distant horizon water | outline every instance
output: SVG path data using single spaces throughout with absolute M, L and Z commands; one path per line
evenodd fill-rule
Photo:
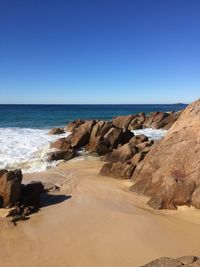
M 147 113 L 158 111 L 164 111 L 162 112 L 173 111 L 177 111 L 185 108 L 188 104 L 179 103 L 175 104 L 0 104 L 0 128 L 14 127 L 25 128 L 44 129 L 48 129 L 54 127 L 61 127 L 65 126 L 69 122 L 75 120 L 79 118 L 84 119 L 111 120 L 114 116 L 134 114 L 142 112 Z

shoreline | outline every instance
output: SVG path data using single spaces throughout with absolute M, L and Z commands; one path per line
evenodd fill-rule
M 14 266 L 19 267 L 35 266 L 52 267 L 56 265 L 60 267 L 85 266 L 126 267 L 139 266 L 161 256 L 177 257 L 192 254 L 200 255 L 199 243 L 200 239 L 199 231 L 200 217 L 199 211 L 192 208 L 181 207 L 176 211 L 156 211 L 145 205 L 146 198 L 129 192 L 130 182 L 97 175 L 104 162 L 94 159 L 79 160 L 74 159 L 70 161 L 61 163 L 56 167 L 40 173 L 24 175 L 24 180 L 37 180 L 63 183 L 62 190 L 52 195 L 71 196 L 71 198 L 58 198 L 57 203 L 52 202 L 41 209 L 41 212 L 32 215 L 30 220 L 26 222 L 19 222 L 18 227 L 5 223 L 5 219 L 0 221 L 0 236 L 3 246 L 0 252 L 1 259 L 3 266 L 8 267 Z M 8 258 L 8 254 L 13 256 Z

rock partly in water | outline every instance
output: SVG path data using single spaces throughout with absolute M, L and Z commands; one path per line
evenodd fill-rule
M 48 153 L 48 161 L 52 161 L 63 160 L 67 161 L 73 158 L 73 156 L 74 158 L 76 154 L 75 149 L 67 149 L 69 150 L 56 151 Z
M 170 129 L 167 134 L 163 139 L 153 146 L 143 161 L 139 164 L 133 174 L 132 178 L 134 184 L 130 189 L 136 192 L 153 198 L 149 203 L 153 207 L 156 199 L 162 199 L 162 208 L 173 209 L 180 205 L 192 205 L 197 208 L 200 208 L 200 161 L 200 112 L 200 100 L 194 102 L 185 109 L 177 121 Z
M 54 128 L 49 131 L 49 135 L 54 135 L 63 134 L 65 132 L 63 128 Z

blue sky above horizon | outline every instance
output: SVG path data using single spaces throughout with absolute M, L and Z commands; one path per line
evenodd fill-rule
M 124 104 L 153 103 L 172 103 L 181 102 L 188 103 L 200 97 L 200 0 L 39 0 L 0 0 L 0 103 L 61 104 L 78 104 L 107 103 L 111 104 L 120 103 Z

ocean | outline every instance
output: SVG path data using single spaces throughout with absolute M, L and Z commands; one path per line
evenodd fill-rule
M 173 105 L 0 105 L 0 169 L 4 168 L 9 169 L 21 168 L 25 172 L 39 172 L 56 165 L 56 162 L 48 163 L 46 154 L 51 150 L 50 148 L 50 143 L 61 137 L 65 136 L 70 133 L 67 133 L 60 136 L 51 136 L 47 134 L 49 130 L 54 127 L 63 127 L 69 122 L 79 118 L 86 119 L 94 119 L 111 120 L 114 116 L 122 115 L 135 114 L 141 112 L 149 113 L 155 111 L 177 111 L 185 108 L 187 106 L 183 104 L 175 104 Z M 160 139 L 166 132 L 162 130 L 145 129 L 136 131 L 135 134 L 143 133 L 153 139 Z

